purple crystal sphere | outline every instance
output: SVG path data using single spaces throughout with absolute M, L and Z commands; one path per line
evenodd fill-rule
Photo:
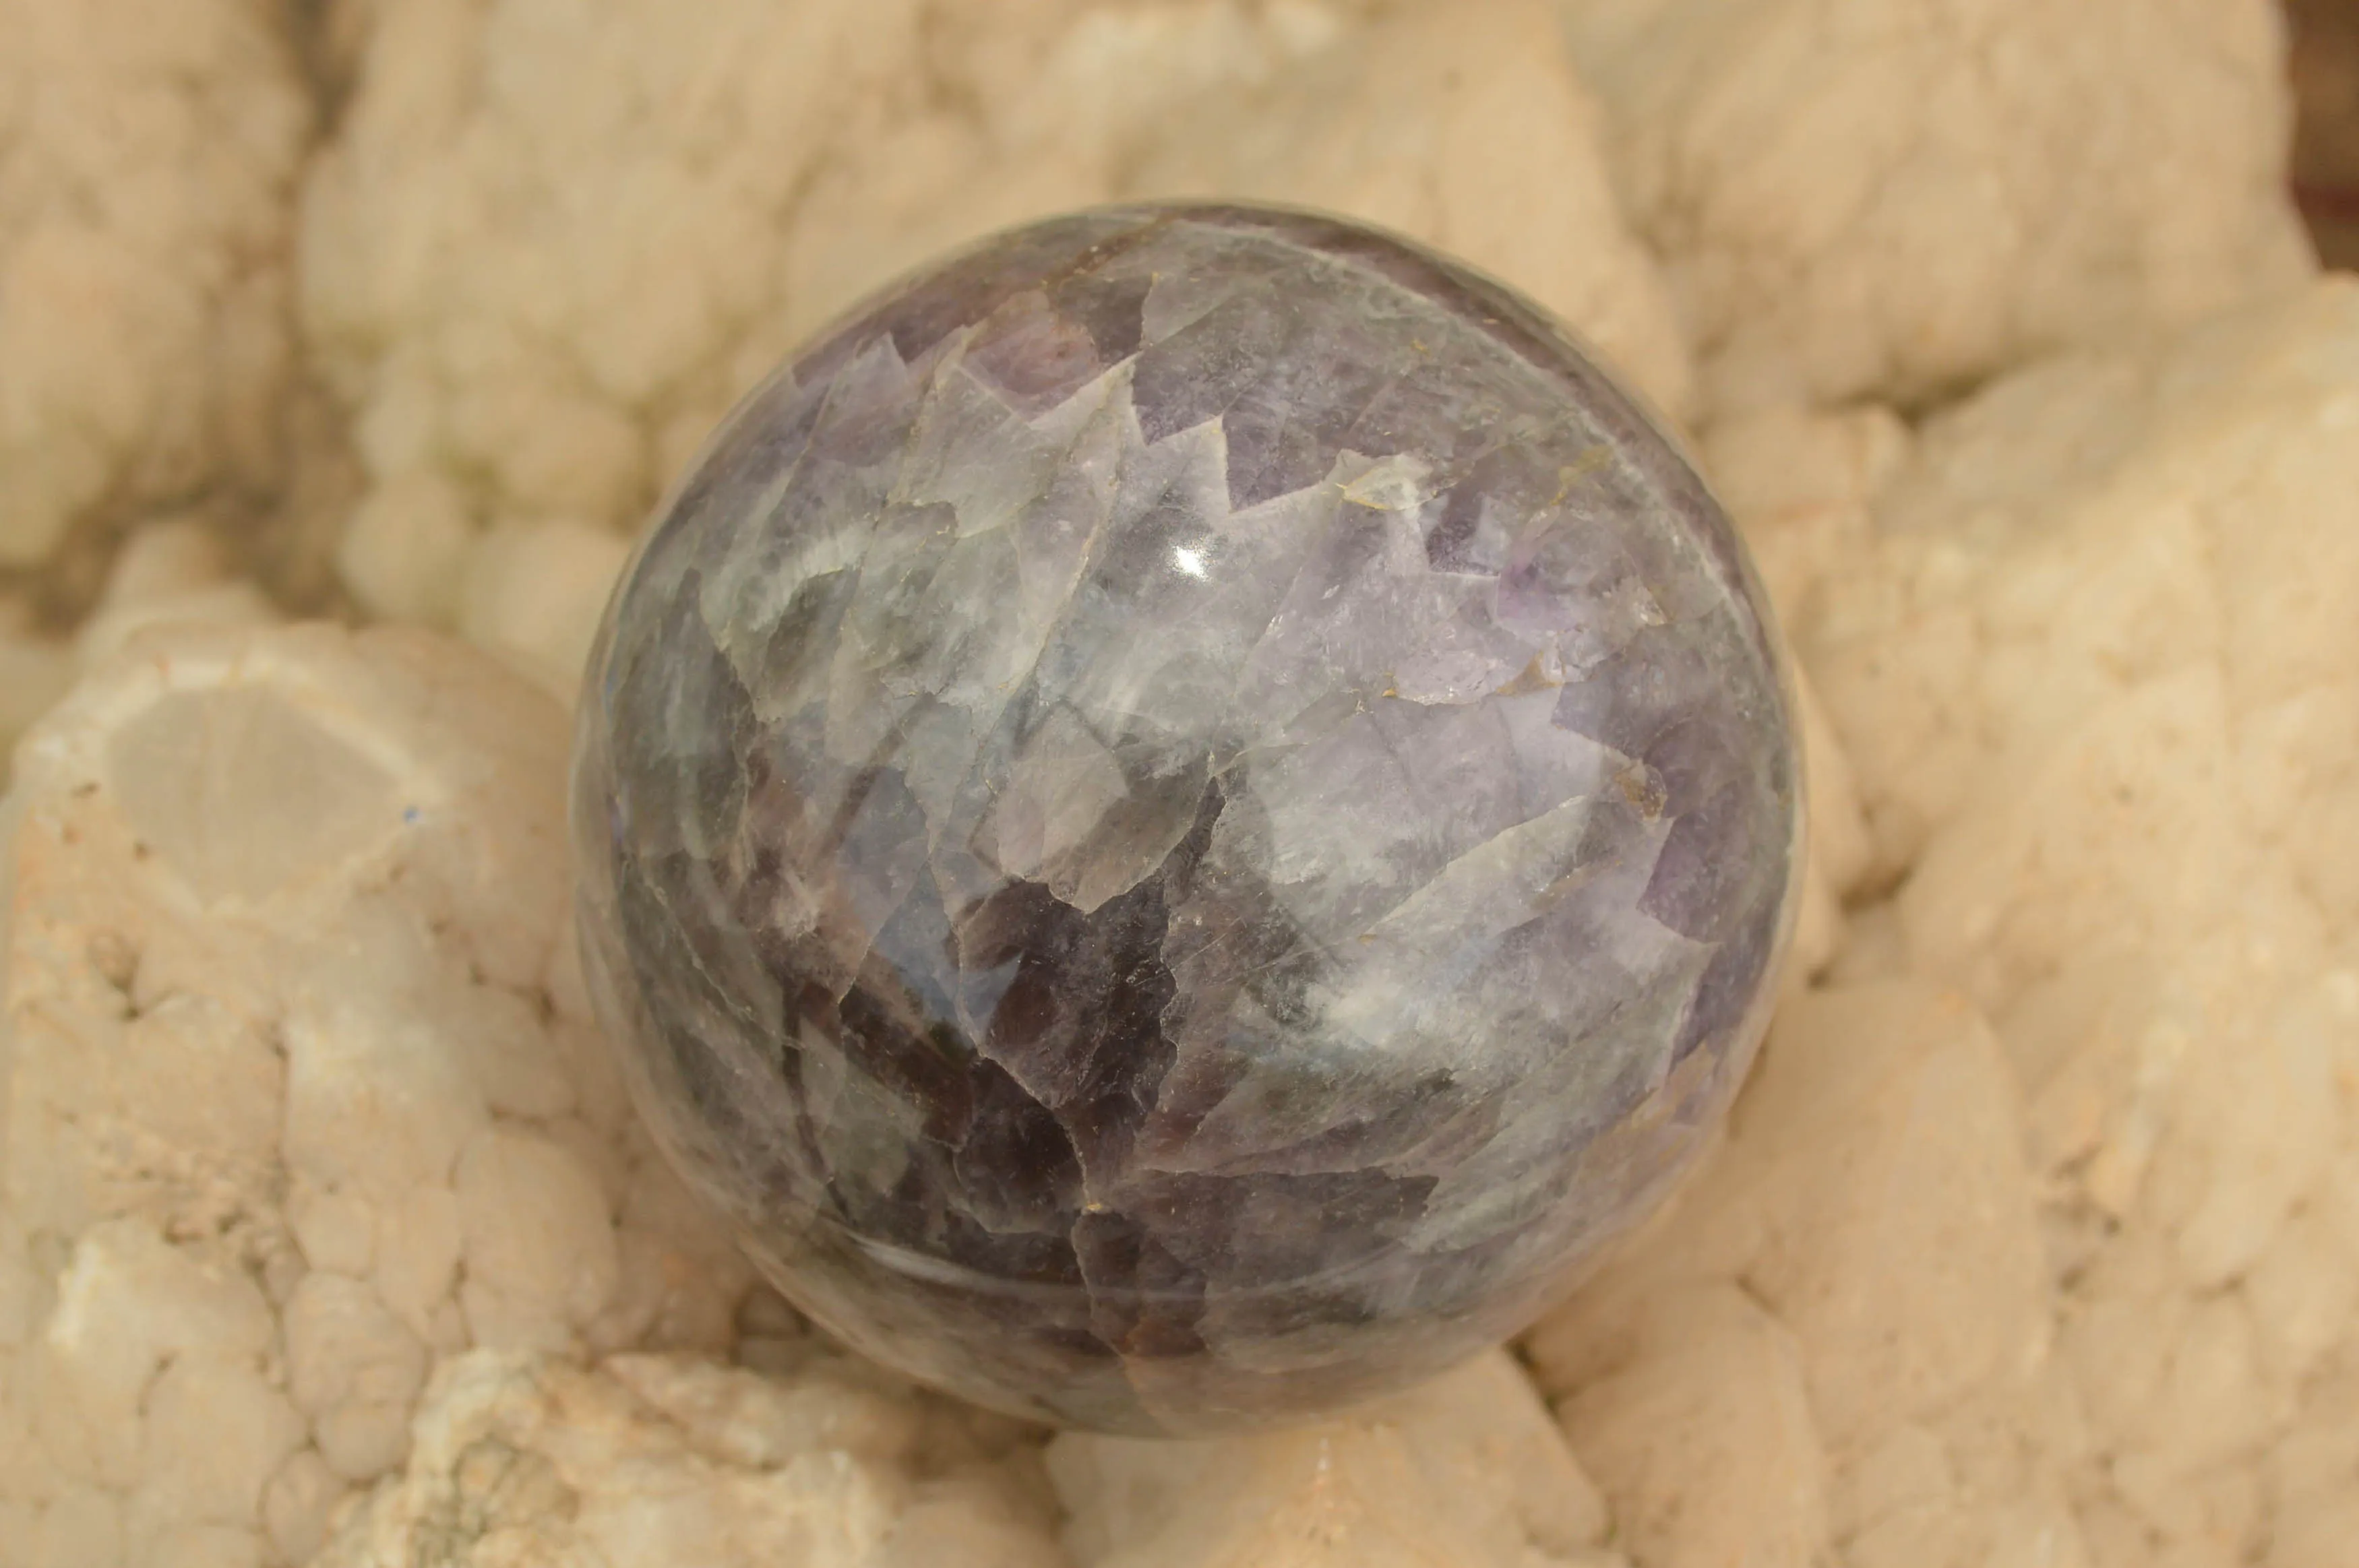
M 660 514 L 609 608 L 580 711 L 573 796 L 581 926 L 592 984 L 652 1134 L 793 1303 L 872 1357 L 985 1405 L 1103 1431 L 1185 1434 L 1301 1418 L 1409 1383 L 1523 1326 L 1665 1189 L 1732 1096 L 1760 1035 L 1799 879 L 1799 770 L 1792 706 L 1764 600 L 1729 523 L 1675 448 L 1559 325 L 1504 287 L 1397 238 L 1332 219 L 1270 209 L 1171 205 L 1089 211 L 997 235 L 889 287 L 810 346 L 739 406 Z

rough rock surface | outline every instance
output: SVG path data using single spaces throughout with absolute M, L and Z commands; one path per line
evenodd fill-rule
M 0 784 L 8 778 L 9 756 L 20 733 L 63 696 L 78 675 L 105 662 L 142 628 L 158 623 L 261 624 L 278 619 L 270 600 L 255 584 L 232 574 L 216 535 L 189 517 L 168 517 L 139 527 L 116 550 L 99 598 L 69 638 L 44 633 L 26 600 L 0 597 Z
M 574 812 L 592 979 L 657 1138 L 737 1221 L 781 1290 L 864 1350 L 1002 1408 L 1136 1434 L 1209 1431 L 1340 1406 L 1439 1368 L 1530 1321 L 1575 1260 L 1658 1199 L 1726 1102 L 1758 1042 L 1797 877 L 1798 757 L 1771 630 L 1729 524 L 1646 416 L 1520 300 L 1377 232 L 1265 208 L 1117 209 L 1019 230 L 914 278 L 800 356 L 742 408 L 656 525 L 610 612 L 583 703 Z
M 1051 1498 L 1035 1431 L 923 1394 L 826 1343 L 748 1274 L 637 1136 L 585 1020 L 564 922 L 557 815 L 564 729 L 555 705 L 471 652 L 410 633 L 158 629 L 92 676 L 27 741 L 9 810 L 5 1026 L 0 1051 L 0 1564 L 14 1568 L 321 1563 L 346 1568 L 751 1560 L 882 1568 L 1060 1568 L 1060 1501 L 1085 1564 L 1132 1548 L 1105 1531 L 1139 1506 L 1137 1444 L 1068 1444 Z M 1504 1357 L 1335 1428 L 1236 1450 L 1201 1444 L 1201 1484 L 1254 1476 L 1220 1526 L 1233 1563 L 1370 1561 L 1404 1542 L 1465 1568 L 1582 1563 L 1603 1526 L 1594 1494 Z M 1155 1526 L 1158 1563 L 1214 1548 L 1184 1487 Z
M 1528 8 L 1033 1 L 749 6 L 353 0 L 331 9 L 353 85 L 331 152 L 309 165 L 304 243 L 281 257 L 295 48 L 277 28 L 312 7 L 9 1 L 0 131 L 4 312 L 46 277 L 39 314 L 8 314 L 8 473 L 41 499 L 14 541 L 245 474 L 263 316 L 224 279 L 303 271 L 304 315 L 369 466 L 345 564 L 365 605 L 458 626 L 565 689 L 627 523 L 788 335 L 886 272 L 1000 217 L 1136 188 L 1367 201 L 1369 214 L 1458 248 L 1609 337 L 1676 406 L 1685 351 L 1660 277 L 1602 189 L 1607 153 L 1636 225 L 1667 262 L 1723 415 L 1702 432 L 1714 481 L 1753 540 L 1874 830 L 1829 804 L 1830 746 L 1812 747 L 1818 935 L 1831 994 L 1788 1011 L 1726 1151 L 1774 1212 L 1708 1173 L 1532 1359 L 1639 1568 L 1801 1561 L 1847 1568 L 2345 1568 L 2359 1536 L 2350 892 L 2349 297 L 2333 289 L 2171 345 L 2046 362 L 1927 427 L 1773 399 L 1893 394 L 1911 415 L 2043 344 L 2203 308 L 2284 280 L 2267 11 L 2126 4 L 1587 0 L 1568 11 L 1587 87 L 1534 39 Z M 506 869 L 464 900 L 402 858 L 289 838 L 281 808 L 342 785 L 164 774 L 137 819 L 177 822 L 144 860 L 72 776 L 12 798 L 10 820 L 65 822 L 77 838 L 13 839 L 0 1133 L 0 1563 L 7 1568 L 301 1564 L 341 1499 L 434 1496 L 431 1465 L 362 1484 L 462 1385 L 448 1258 L 536 1240 L 516 1212 L 580 1249 L 586 1282 L 536 1251 L 469 1304 L 505 1325 L 497 1374 L 548 1459 L 565 1445 L 547 1388 L 585 1379 L 584 1493 L 617 1495 L 636 1454 L 725 1506 L 772 1507 L 761 1462 L 679 1456 L 717 1418 L 661 1412 L 591 1356 L 540 1359 L 606 1275 L 584 1187 L 545 1152 L 489 1144 L 467 1166 L 476 1218 L 459 1215 L 455 1159 L 413 1205 L 339 1192 L 286 1156 L 288 1095 L 249 1022 L 351 988 L 343 1103 L 373 1112 L 306 1135 L 307 1160 L 398 1168 L 455 1097 L 481 1094 L 455 1056 L 506 1084 L 493 1124 L 613 1168 L 586 1111 L 544 1117 L 548 1055 L 582 1025 L 578 989 L 485 1023 L 475 954 L 559 942 L 543 873 L 501 847 L 543 830 L 555 781 L 485 784 L 468 849 L 429 859 Z M 1072 1552 L 1152 1550 L 1162 1565 L 1311 1561 L 1359 1497 L 1430 1559 L 1529 1568 L 1527 1550 L 1564 1553 L 1527 1521 L 1440 1525 L 1452 1498 L 1421 1494 L 1427 1449 L 1385 1430 L 1214 1464 L 1147 1519 L 1061 1464 Z M 242 666 L 400 777 L 558 747 L 546 707 L 475 661 L 418 685 L 336 638 Z M 958 1541 L 1006 1541 L 1001 1563 L 1066 1563 L 1040 1533 L 1037 1476 L 902 1516 L 886 1540 L 958 1562 Z M 638 1341 L 720 1346 L 795 1394 L 844 1366 L 766 1292 L 729 1322 L 684 1313 Z M 0 587 L 0 729 L 30 719 L 78 667 L 78 631 L 37 618 L 40 583 Z M 650 1198 L 617 1200 L 616 1278 L 688 1282 L 725 1257 L 640 1266 L 696 1223 Z M 1882 1264 L 1930 1257 L 1922 1223 L 1991 1264 L 1920 1302 Z M 581 1543 L 560 1503 L 493 1541 L 510 1567 Z M 253 903 L 180 892 L 165 857 L 295 888 Z M 102 757 L 147 709 L 94 694 L 71 727 Z M 2027 1331 L 2022 1236 L 2047 1241 L 2044 1332 Z M 241 735 L 289 743 L 245 697 L 202 710 Z M 1436 1467 L 1518 1451 L 1512 1430 L 1447 1445 Z M 844 1468 L 892 1493 L 894 1465 L 847 1434 Z M 452 1553 L 448 1517 L 429 1510 L 408 1563 Z M 1872 1346 L 1889 1416 L 1840 1375 Z M 162 755 L 207 756 L 201 724 L 152 731 Z M 585 433 L 619 411 L 621 481 Z M 1593 91 L 1610 113 L 1595 146 L 1582 127 Z
M 748 1274 L 638 1137 L 586 1022 L 565 926 L 560 798 L 564 730 L 555 705 L 460 650 L 411 633 L 176 630 L 114 659 L 25 741 L 11 799 L 0 1130 L 0 1563 L 305 1561 L 338 1497 L 403 1462 L 416 1396 L 434 1358 L 476 1345 L 598 1351 L 636 1346 L 725 1347 Z
M 1915 403 L 2043 350 L 2191 319 L 2299 281 L 2311 264 L 2284 184 L 2290 117 L 2277 9 L 2261 0 L 1559 0 L 1580 72 L 1607 109 L 1609 159 L 1635 224 L 1664 262 L 1694 344 L 1709 404 L 1724 413 L 1781 401 L 1876 396 Z
M 2079 1498 L 2099 1563 L 2277 1552 L 2285 1563 L 2327 1563 L 2359 1479 L 2352 1314 L 2359 1276 L 2359 537 L 2347 522 L 2359 471 L 2359 285 L 2336 276 L 2282 304 L 2222 319 L 2145 351 L 2061 359 L 2010 378 L 1925 427 L 1913 461 L 1886 486 L 1873 535 L 1827 559 L 1799 634 L 1836 730 L 1849 743 L 1880 860 L 1915 866 L 1893 907 L 1907 960 L 1965 991 L 1992 1019 L 2027 1095 L 2030 1159 L 2045 1191 L 2063 1351 L 2084 1405 L 2096 1465 Z
M 1330 0 L 1180 0 L 1115 5 L 1026 0 L 983 8 L 904 0 L 740 0 L 690 8 L 644 0 L 580 10 L 564 0 L 438 0 L 377 8 L 360 39 L 355 96 L 306 184 L 302 254 L 304 320 L 329 375 L 351 408 L 369 488 L 344 540 L 344 577 L 373 612 L 453 625 L 550 666 L 571 686 L 603 596 L 582 595 L 570 621 L 506 611 L 501 562 L 633 527 L 729 406 L 832 314 L 905 269 L 989 228 L 1109 200 L 1206 189 L 1346 208 L 1443 244 L 1514 282 L 1601 341 L 1661 403 L 1685 406 L 1687 361 L 1660 280 L 1619 219 L 1590 126 L 1591 112 L 1537 0 L 1502 0 L 1379 16 Z M 503 579 L 551 602 L 529 575 Z
M 351 1516 L 314 1561 L 315 1568 L 415 1568 L 421 1559 L 456 1568 L 576 1563 L 604 1568 L 671 1568 L 678 1564 L 776 1564 L 804 1568 L 1062 1568 L 1053 1534 L 1053 1507 L 1034 1445 L 1019 1429 L 915 1396 L 859 1364 L 815 1355 L 787 1381 L 710 1362 L 652 1355 L 614 1356 L 592 1370 L 543 1357 L 475 1350 L 445 1362 L 421 1400 L 408 1466 Z
M 279 405 L 291 373 L 289 291 L 293 194 L 313 116 L 279 7 L 261 0 L 197 0 L 160 6 L 132 0 L 5 0 L 0 13 L 0 568 L 40 562 L 78 523 L 117 520 L 214 486 L 257 488 L 270 481 L 277 457 Z
M 1160 1442 L 1066 1433 L 1049 1445 L 1047 1466 L 1069 1511 L 1064 1539 L 1080 1568 L 1626 1568 L 1626 1560 L 1599 1546 L 1609 1525 L 1597 1492 L 1566 1450 L 1527 1380 L 1506 1354 L 1493 1351 L 1424 1386 L 1327 1423 L 1245 1439 Z
M 1897 896 L 1856 908 L 1827 989 L 1782 1011 L 1720 1159 L 1668 1219 L 1531 1343 L 1538 1370 L 1641 1562 L 1713 1561 L 1715 1520 L 1752 1518 L 1784 1562 L 2152 1563 L 2321 1567 L 2346 1557 L 2359 1474 L 2359 839 L 2353 828 L 2359 751 L 2359 558 L 2341 521 L 2359 470 L 2359 287 L 2341 278 L 2136 350 L 2050 360 L 1909 432 L 1883 412 L 1768 413 L 1716 429 L 1712 444 L 1847 753 L 1870 831 L 1856 888 L 1898 885 Z M 1703 1502 L 1764 1498 L 1734 1517 Z
M 1536 1330 L 1527 1346 L 1541 1387 L 1562 1395 L 1561 1415 L 1576 1453 L 1611 1498 L 1623 1540 L 1640 1563 L 1737 1563 L 1808 1568 L 1839 1548 L 1847 1563 L 2077 1563 L 2077 1531 L 2063 1487 L 2074 1413 L 2049 1357 L 2050 1304 L 2015 1083 L 1993 1034 L 1963 1000 L 1914 979 L 1843 984 L 1787 1003 L 1717 1158 L 1667 1217 L 1610 1263 L 1596 1284 Z

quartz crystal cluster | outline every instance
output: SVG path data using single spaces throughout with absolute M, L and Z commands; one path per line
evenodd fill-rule
M 592 981 L 658 1142 L 742 1229 L 759 1264 L 799 1304 L 858 1347 L 987 1404 L 1106 1430 L 1169 1434 L 1268 1422 L 1347 1403 L 1434 1371 L 1529 1321 L 1594 1248 L 1660 1194 L 1733 1092 L 1756 1044 L 1797 880 L 1799 765 L 1774 633 L 1733 530 L 1671 443 L 1545 316 L 1493 283 L 1387 234 L 1279 209 L 1170 206 L 1103 210 L 1001 234 L 895 287 L 830 331 L 746 399 L 665 508 L 609 608 L 580 718 L 573 808 Z

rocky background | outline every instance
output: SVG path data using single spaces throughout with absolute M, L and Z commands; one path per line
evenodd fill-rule
M 2291 76 L 2285 19 L 2253 0 L 0 0 L 0 735 L 20 732 L 0 865 L 0 1568 L 769 1563 L 880 1568 L 2186 1568 L 2348 1565 L 2359 1510 L 2359 283 L 2319 271 L 2294 197 L 2330 255 L 2350 256 L 2359 30 L 2347 7 L 2305 0 Z M 981 227 L 1111 197 L 1220 191 L 1347 209 L 1464 254 L 1572 319 L 1685 426 L 1755 546 L 1812 690 L 1815 867 L 1795 982 L 1723 1146 L 1674 1207 L 1527 1342 L 1358 1420 L 1262 1439 L 1159 1445 L 1041 1433 L 919 1394 L 830 1348 L 750 1278 L 647 1152 L 603 1064 L 574 969 L 559 827 L 568 689 L 628 535 L 723 408 L 798 337 L 879 278 Z

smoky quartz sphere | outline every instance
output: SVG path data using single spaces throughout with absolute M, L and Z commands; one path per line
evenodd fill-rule
M 660 514 L 607 611 L 580 712 L 572 804 L 587 972 L 651 1133 L 788 1298 L 859 1350 L 987 1406 L 1109 1432 L 1187 1434 L 1299 1419 L 1407 1384 L 1521 1328 L 1667 1187 L 1730 1098 L 1759 1038 L 1799 874 L 1799 771 L 1792 704 L 1762 596 L 1730 524 L 1676 449 L 1560 326 L 1504 287 L 1394 236 L 1299 211 L 1170 205 L 1086 212 L 1000 234 L 891 287 L 821 337 L 740 405 Z

